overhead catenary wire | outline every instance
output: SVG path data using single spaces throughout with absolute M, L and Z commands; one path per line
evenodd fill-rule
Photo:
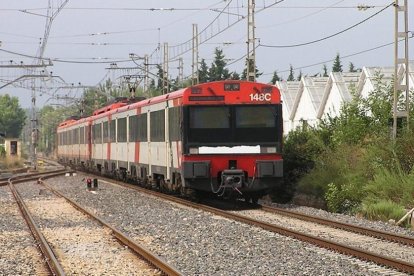
M 278 45 L 260 44 L 261 47 L 272 48 L 288 48 L 304 46 L 312 44 L 326 40 L 336 36 L 352 29 L 358 26 L 376 16 L 395 4 L 393 2 L 388 5 L 382 9 L 372 15 L 361 21 L 345 29 L 331 35 L 315 40 L 303 43 L 294 44 L 288 45 Z
M 382 48 L 393 45 L 394 43 L 395 42 L 391 42 L 389 43 L 383 44 L 375 47 L 357 52 L 350 54 L 341 56 L 341 58 L 347 58 L 359 55 L 365 53 L 377 50 L 381 48 Z M 331 59 L 311 64 L 292 68 L 294 71 L 308 68 L 316 66 L 325 64 L 329 62 L 332 62 L 336 59 Z M 281 71 L 277 70 L 278 73 L 285 73 L 290 72 L 290 67 L 289 69 L 279 70 Z M 264 76 L 273 74 L 273 72 L 271 73 L 263 73 L 262 75 Z M 403 41 L 405 39 L 401 39 L 399 42 Z M 411 39 L 414 37 L 412 36 L 408 38 Z
M 0 48 L 0 51 L 19 56 L 36 59 L 39 60 L 49 62 L 49 61 L 56 62 L 66 63 L 93 64 L 101 64 L 120 63 L 129 62 L 132 60 L 128 59 L 119 60 L 103 61 L 82 61 L 68 60 L 56 58 L 51 58 L 39 57 L 31 55 L 24 54 L 16 52 L 3 49 Z
M 207 7 L 180 8 L 172 7 L 161 8 L 157 7 L 149 8 L 119 7 L 120 8 L 108 7 L 107 8 L 101 7 L 68 7 L 64 10 L 101 10 L 106 11 L 104 10 L 115 11 L 159 11 L 163 12 L 163 11 L 167 12 L 182 11 L 202 11 L 211 10 L 211 8 Z M 349 5 L 347 6 L 329 7 L 332 9 L 353 9 L 357 8 L 366 9 L 380 7 L 384 7 L 380 5 Z M 27 11 L 38 11 L 47 10 L 47 8 L 42 8 L 28 8 L 24 9 L 14 8 L 0 8 L 0 11 L 20 11 L 18 12 Z M 314 9 L 327 8 L 323 6 L 286 6 L 284 7 L 279 7 L 277 8 L 290 9 Z M 243 5 L 238 5 L 236 6 L 230 8 L 232 9 L 238 9 L 246 7 Z M 257 8 L 261 8 L 266 7 L 266 5 L 260 6 L 258 4 Z
M 240 18 L 226 27 L 219 31 L 214 34 L 211 35 L 203 40 L 200 40 L 200 45 L 203 44 L 208 41 L 220 34 L 229 29 L 246 18 L 246 16 L 241 16 Z M 286 0 L 275 0 L 275 2 L 267 6 L 263 5 L 265 6 L 261 9 L 259 9 L 254 13 L 256 14 L 261 12 L 269 8 L 281 3 L 285 1 Z M 198 36 L 201 38 L 202 33 L 217 20 L 218 17 L 223 13 L 227 6 L 223 8 L 221 13 L 200 32 L 199 32 Z M 190 51 L 192 49 L 189 47 L 185 50 L 184 50 L 180 53 L 172 56 L 170 60 L 173 60 L 180 56 L 181 56 Z M 186 44 L 191 43 L 193 37 L 185 42 L 169 47 L 170 49 L 175 48 L 183 47 Z M 231 3 L 232 0 L 230 0 Z
M 269 25 L 263 26 L 255 26 L 259 29 L 264 29 L 271 28 L 283 25 L 301 20 L 315 15 L 320 13 L 328 9 L 332 8 L 341 3 L 345 1 L 346 0 L 341 0 L 329 6 L 320 8 L 319 10 L 313 12 L 300 17 L 291 19 L 283 22 Z M 280 8 L 284 8 L 282 7 L 277 7 Z

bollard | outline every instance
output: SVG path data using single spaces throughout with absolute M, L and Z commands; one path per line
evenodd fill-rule
M 87 189 L 90 190 L 91 188 L 91 186 L 92 182 L 90 178 L 87 178 L 86 182 L 87 184 Z
M 96 179 L 93 179 L 93 188 L 96 189 L 98 188 L 98 179 L 94 178 Z

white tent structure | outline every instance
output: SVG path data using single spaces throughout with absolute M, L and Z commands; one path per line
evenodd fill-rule
M 284 134 L 286 135 L 292 130 L 304 124 L 312 126 L 316 125 L 329 114 L 332 117 L 337 116 L 343 103 L 348 102 L 352 99 L 353 95 L 363 97 L 367 97 L 375 88 L 379 82 L 383 83 L 385 86 L 392 85 L 394 71 L 394 67 L 365 67 L 359 72 L 334 72 L 330 73 L 329 77 L 302 77 L 301 81 L 279 81 L 275 84 L 280 90 L 283 103 L 283 120 Z M 411 62 L 409 72 L 409 84 L 411 92 L 414 88 L 414 62 Z M 404 80 L 405 66 L 401 65 L 398 71 L 399 79 Z
M 317 119 L 323 119 L 327 116 L 335 117 L 338 116 L 342 105 L 345 102 L 349 102 L 354 94 L 357 93 L 356 87 L 361 73 L 348 73 L 332 72 L 330 75 L 327 83 L 319 110 L 318 109 Z
M 288 133 L 285 131 L 287 130 L 288 132 L 294 128 L 293 123 L 293 121 L 289 119 L 291 115 L 293 112 L 293 108 L 298 92 L 298 90 L 300 82 L 298 81 L 288 81 L 290 82 L 282 81 L 278 81 L 276 85 L 279 89 L 281 92 L 281 98 L 283 103 L 282 107 L 283 125 L 284 133 Z

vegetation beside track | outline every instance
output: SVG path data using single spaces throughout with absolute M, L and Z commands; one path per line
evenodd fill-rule
M 354 95 L 353 100 L 343 106 L 338 117 L 329 117 L 325 119 L 316 127 L 310 127 L 305 124 L 288 135 L 284 143 L 285 186 L 290 187 L 294 201 L 306 194 L 306 200 L 312 199 L 330 211 L 351 214 L 359 213 L 370 219 L 386 221 L 390 219 L 398 220 L 405 214 L 405 210 L 414 208 L 414 123 L 410 121 L 410 128 L 405 121 L 399 126 L 397 139 L 392 139 L 391 134 L 390 114 L 392 114 L 392 104 L 393 87 L 385 85 L 381 75 L 377 74 L 377 86 L 368 98 L 364 98 Z M 410 113 L 411 119 L 414 113 L 411 108 Z
M 19 158 L 15 157 L 0 157 L 0 170 L 10 170 L 18 168 L 22 168 L 24 167 L 23 160 Z

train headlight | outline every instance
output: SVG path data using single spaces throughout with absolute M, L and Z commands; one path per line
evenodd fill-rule
M 277 148 L 275 147 L 261 147 L 260 150 L 261 153 L 277 153 Z
M 189 153 L 192 154 L 199 154 L 199 149 L 196 147 L 192 147 L 190 148 L 189 149 Z

